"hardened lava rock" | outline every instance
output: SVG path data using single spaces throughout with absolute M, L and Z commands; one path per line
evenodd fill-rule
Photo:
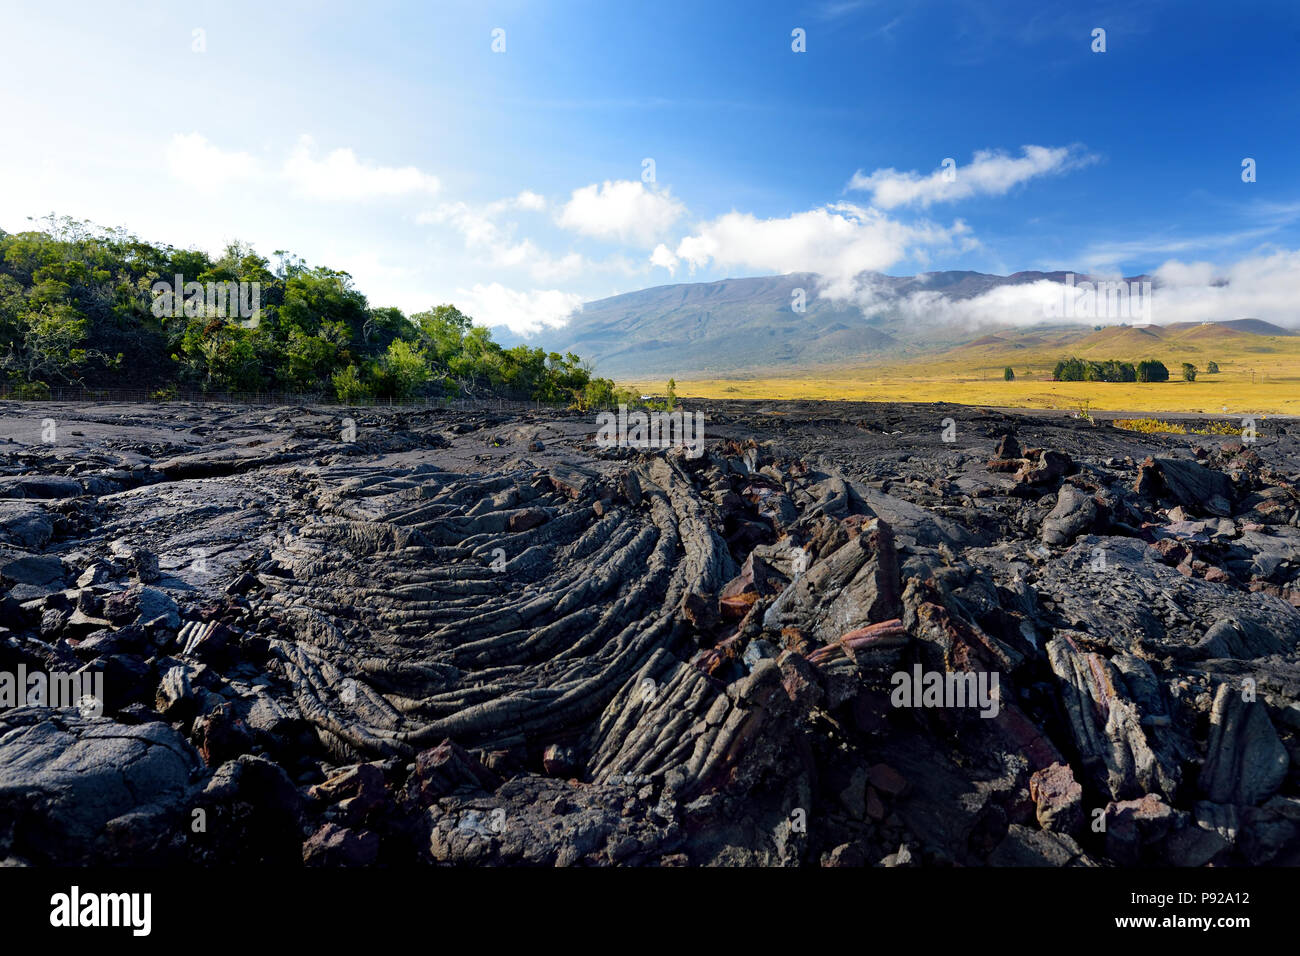
M 1223 866 L 1300 864 L 1300 446 L 1286 421 L 1265 421 L 1248 441 L 1217 435 L 1136 434 L 1094 420 L 938 406 L 723 402 L 704 404 L 705 449 L 605 447 L 593 414 L 491 404 L 422 409 L 0 405 L 0 705 L 0 859 L 10 863 L 425 865 Z M 16 674 L 99 677 L 103 700 L 17 699 Z

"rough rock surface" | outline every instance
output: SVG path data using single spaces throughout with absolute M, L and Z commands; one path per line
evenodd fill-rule
M 732 403 L 706 404 L 706 451 L 598 448 L 594 415 L 497 407 L 394 410 L 164 406 L 0 405 L 0 431 L 9 441 L 0 471 L 0 675 L 20 672 L 101 674 L 104 701 L 75 709 L 13 699 L 0 714 L 0 859 L 16 863 L 699 865 L 1223 865 L 1300 863 L 1300 448 L 1289 421 L 1266 421 L 1257 442 L 1195 449 L 1196 436 L 1130 434 L 1102 422 L 951 407 Z M 44 418 L 58 422 L 58 442 L 42 442 Z

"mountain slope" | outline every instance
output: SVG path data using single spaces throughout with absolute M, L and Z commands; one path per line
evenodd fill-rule
M 893 350 L 898 346 L 894 336 L 865 322 L 860 310 L 853 306 L 821 300 L 812 295 L 816 276 L 794 274 L 777 277 L 748 278 L 663 286 L 620 295 L 587 304 L 567 327 L 541 335 L 533 344 L 592 357 L 600 375 L 675 374 L 729 371 L 753 367 L 819 364 L 850 354 L 859 356 Z M 795 290 L 804 288 L 807 299 L 806 312 L 794 311 Z
M 820 277 L 807 273 L 667 285 L 632 292 L 588 303 L 566 326 L 520 342 L 558 352 L 572 351 L 592 359 L 599 374 L 614 377 L 702 376 L 755 371 L 786 370 L 839 363 L 901 360 L 977 341 L 989 343 L 990 328 L 915 321 L 915 313 L 902 308 L 905 298 L 926 292 L 956 303 L 1000 288 L 1047 280 L 1063 282 L 1067 273 L 1019 272 L 1005 277 L 968 271 L 950 271 L 898 277 L 864 273 L 859 278 L 873 289 L 874 298 L 869 308 L 819 297 Z M 998 344 L 1013 348 L 1065 345 L 1090 333 L 1088 326 L 1043 324 L 1030 329 L 994 331 Z M 798 290 L 803 290 L 803 312 L 795 310 Z

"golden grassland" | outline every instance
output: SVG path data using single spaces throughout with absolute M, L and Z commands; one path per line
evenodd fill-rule
M 796 374 L 774 372 L 705 378 L 676 377 L 676 393 L 683 398 L 846 400 L 894 402 L 947 402 L 972 405 L 1074 410 L 1225 414 L 1300 414 L 1300 336 L 1266 336 L 1226 333 L 1213 336 L 1176 336 L 1170 341 L 1136 342 L 1099 334 L 1076 344 L 1029 346 L 1000 343 L 962 348 L 903 361 L 864 362 L 804 369 Z M 1150 357 L 1168 365 L 1172 381 L 1160 383 L 1051 382 L 1051 372 L 1059 360 L 1073 355 L 1094 360 L 1117 359 L 1135 362 Z M 667 380 L 627 383 L 634 390 L 663 393 Z M 1193 362 L 1200 371 L 1195 382 L 1181 381 L 1181 363 Z M 1221 372 L 1211 375 L 1204 371 L 1208 361 L 1216 361 Z M 1012 366 L 1017 379 L 1004 382 L 1003 367 Z

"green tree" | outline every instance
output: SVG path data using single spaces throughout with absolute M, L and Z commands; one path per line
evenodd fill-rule
M 9 368 L 19 371 L 24 380 L 71 382 L 77 380 L 77 370 L 86 360 L 88 351 L 82 346 L 86 337 L 87 319 L 75 307 L 64 303 L 47 301 L 38 308 L 28 310 L 18 318 L 22 345 L 21 352 L 9 356 L 12 360 L 6 363 Z
M 1207 374 L 1218 374 L 1220 370 L 1216 361 L 1208 361 L 1206 370 Z
M 1184 362 L 1182 365 L 1182 376 L 1185 381 L 1194 382 L 1198 372 L 1197 367 L 1192 363 Z
M 318 326 L 315 334 L 311 334 L 297 327 L 291 329 L 283 354 L 285 360 L 279 370 L 281 379 L 288 385 L 296 389 L 310 390 L 329 378 L 335 370 L 348 362 L 345 347 L 350 340 L 349 330 L 342 321 L 325 321 Z
M 1169 381 L 1169 372 L 1165 365 L 1157 360 L 1148 359 L 1139 362 L 1136 371 L 1137 381 L 1144 383 Z
M 395 340 L 390 345 L 382 361 L 382 368 L 384 379 L 384 392 L 389 396 L 396 398 L 407 398 L 414 394 L 429 378 L 429 366 L 424 351 L 403 340 Z
M 1005 366 L 1003 372 L 1004 381 L 1015 381 L 1015 374 L 1013 368 L 1009 366 Z
M 343 404 L 358 404 L 368 402 L 373 396 L 373 390 L 370 385 L 363 380 L 360 372 L 354 364 L 334 373 L 331 379 L 338 401 Z
M 106 387 L 123 383 L 121 368 L 130 368 L 130 385 L 160 392 L 183 385 L 211 390 L 254 390 L 276 385 L 309 393 L 365 397 L 369 393 L 404 397 L 422 390 L 474 395 L 487 393 L 585 405 L 608 402 L 615 394 L 613 382 L 592 379 L 591 368 L 577 356 L 524 347 L 504 349 L 452 303 L 407 318 L 398 308 L 371 306 L 346 272 L 309 264 L 286 250 L 276 250 L 274 267 L 247 243 L 232 241 L 214 258 L 204 251 L 149 243 L 121 229 L 102 229 L 84 221 L 50 215 L 23 233 L 0 232 L 0 368 L 15 382 L 79 382 Z M 207 308 L 154 313 L 157 283 L 172 285 L 179 274 L 183 283 L 259 283 L 260 316 L 256 328 Z
M 607 408 L 617 404 L 614 384 L 611 380 L 603 378 L 596 378 L 589 381 L 583 390 L 579 405 L 580 410 L 585 411 L 595 408 Z

